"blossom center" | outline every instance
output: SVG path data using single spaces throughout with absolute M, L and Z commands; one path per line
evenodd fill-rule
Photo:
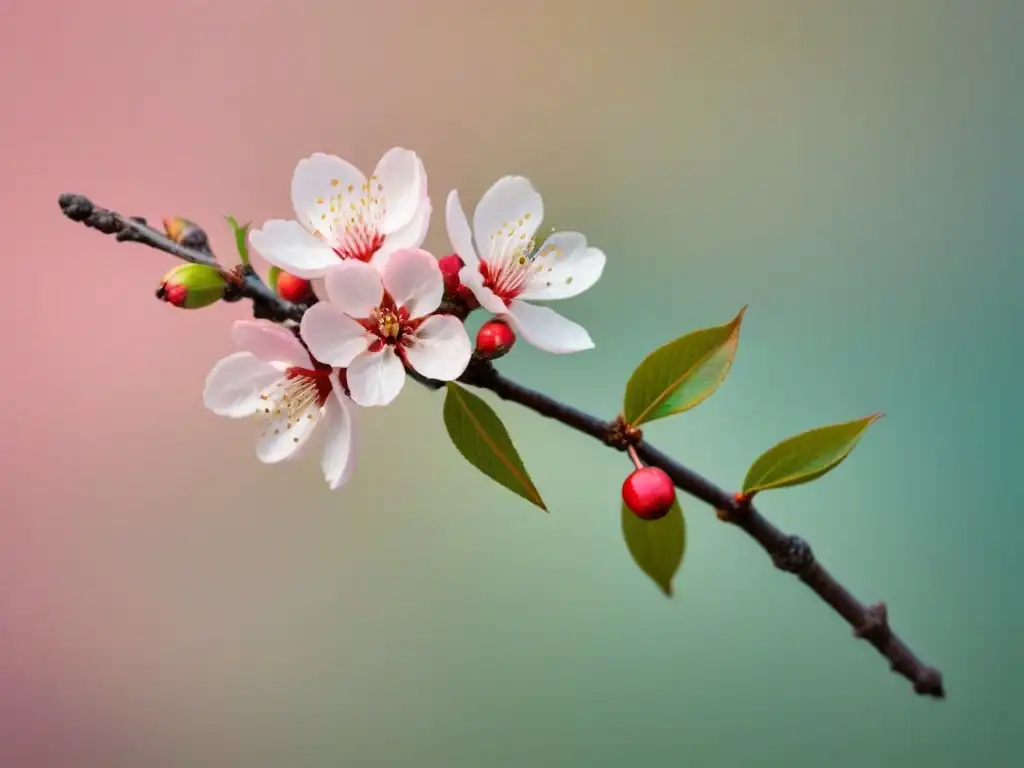
M 403 332 L 403 325 L 398 313 L 396 311 L 388 309 L 378 309 L 375 314 L 378 334 L 384 341 L 397 342 Z
M 333 388 L 330 376 L 331 369 L 325 366 L 312 369 L 293 367 L 286 369 L 282 378 L 272 388 L 260 394 L 260 401 L 255 413 L 256 420 L 264 424 L 263 437 L 271 433 L 278 435 L 293 429 L 303 420 L 312 421 L 326 402 Z M 294 437 L 294 442 L 298 442 L 300 438 Z
M 362 325 L 377 338 L 370 344 L 369 351 L 374 352 L 380 351 L 384 346 L 396 347 L 400 352 L 402 348 L 413 345 L 415 332 L 423 320 L 410 320 L 408 308 L 398 307 L 390 296 L 385 294 L 383 303 L 373 311 L 368 319 L 362 321 Z
M 501 231 L 497 237 L 492 237 L 490 257 L 479 262 L 484 287 L 489 289 L 508 306 L 516 298 L 524 291 L 533 278 L 539 273 L 551 270 L 551 261 L 560 254 L 560 249 L 551 244 L 546 244 L 538 250 L 535 238 L 525 240 L 525 234 L 520 233 L 518 238 L 513 237 L 515 231 L 507 232 Z
M 311 222 L 312 230 L 315 235 L 329 244 L 341 260 L 351 259 L 368 262 L 383 245 L 385 238 L 379 227 L 387 212 L 387 204 L 383 186 L 374 175 L 367 182 L 361 185 L 342 185 L 338 179 L 331 179 L 333 194 L 317 198 L 317 213 Z

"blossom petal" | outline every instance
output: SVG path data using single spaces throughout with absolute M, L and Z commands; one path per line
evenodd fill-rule
M 472 233 L 457 190 L 451 190 L 446 201 L 446 226 L 450 242 L 455 252 L 467 266 L 477 267 L 479 260 L 474 244 Z
M 383 285 L 398 307 L 405 307 L 409 312 L 410 318 L 414 319 L 426 316 L 438 308 L 442 300 L 444 288 L 443 277 L 437 259 L 428 252 L 417 249 L 405 249 L 392 254 L 383 273 Z
M 323 216 L 331 217 L 331 206 L 337 207 L 338 196 L 351 185 L 356 191 L 361 189 L 366 180 L 362 172 L 349 162 L 336 156 L 322 153 L 314 153 L 310 157 L 300 160 L 294 171 L 291 184 L 291 194 L 293 206 L 299 223 L 308 228 L 310 232 L 322 227 Z
M 349 365 L 356 356 L 366 351 L 369 344 L 369 335 L 366 329 L 335 305 L 327 302 L 320 302 L 309 308 L 304 314 L 300 324 L 300 334 L 314 357 L 321 362 L 334 367 L 343 368 Z
M 282 379 L 283 372 L 249 352 L 243 351 L 225 357 L 216 363 L 206 378 L 203 396 L 205 406 L 217 415 L 235 418 L 253 416 L 260 401 L 260 393 Z
M 253 230 L 250 234 L 250 243 L 269 263 L 298 277 L 312 279 L 323 276 L 328 269 L 339 264 L 339 258 L 330 246 L 309 232 L 298 221 L 270 220 L 265 223 L 262 229 Z
M 356 260 L 346 260 L 328 272 L 325 278 L 325 287 L 328 299 L 342 311 L 355 319 L 365 319 L 371 316 L 372 312 L 380 305 L 383 297 L 383 289 L 381 275 L 373 266 Z
M 501 256 L 515 248 L 525 246 L 533 237 L 541 223 L 544 211 L 542 198 L 525 177 L 517 176 L 506 176 L 496 182 L 481 198 L 474 213 L 473 232 L 480 256 L 484 261 L 489 261 L 494 257 Z
M 536 263 L 540 269 L 531 270 L 529 280 L 519 298 L 526 300 L 552 300 L 569 298 L 578 295 L 594 285 L 601 276 L 606 262 L 606 256 L 600 249 L 586 246 L 586 239 L 581 233 L 563 232 L 550 236 L 537 252 Z
M 300 418 L 295 418 L 290 422 L 285 414 L 265 425 L 265 429 L 257 440 L 256 451 L 258 459 L 263 463 L 272 464 L 296 457 L 298 453 L 306 444 L 321 420 L 323 409 L 313 406 Z
M 320 301 L 328 301 L 329 297 L 326 290 L 326 284 L 324 276 L 310 281 L 311 287 L 314 294 Z
M 355 449 L 354 422 L 350 402 L 341 390 L 336 374 L 332 374 L 332 381 L 334 388 L 324 407 L 322 424 L 323 440 L 321 466 L 324 476 L 331 490 L 336 490 L 346 483 L 354 469 Z
M 410 365 L 419 373 L 428 378 L 441 381 L 450 381 L 459 377 L 465 370 L 470 360 L 472 350 L 469 338 L 462 322 L 452 315 L 435 315 L 426 319 L 415 332 L 415 344 L 405 350 L 406 357 Z
M 357 357 L 347 369 L 347 381 L 353 402 L 365 407 L 387 405 L 397 397 L 405 383 L 405 370 L 401 360 L 389 345 L 374 353 L 365 353 Z
M 419 248 L 426 238 L 432 213 L 432 207 L 429 199 L 424 199 L 414 217 L 408 224 L 392 233 L 385 238 L 381 246 L 373 255 L 370 262 L 376 269 L 383 271 L 391 257 L 396 251 L 408 248 Z
M 415 152 L 399 147 L 395 147 L 386 152 L 377 165 L 369 192 L 370 196 L 383 198 L 386 202 L 386 210 L 379 224 L 381 233 L 386 236 L 400 229 L 409 223 L 416 214 L 425 193 L 425 174 L 422 164 Z
M 507 308 L 503 300 L 499 297 L 489 288 L 485 286 L 483 277 L 478 267 L 471 267 L 465 266 L 460 270 L 459 275 L 460 282 L 470 289 L 482 307 L 487 311 L 497 315 L 503 315 L 507 313 Z
M 240 320 L 233 323 L 232 336 L 236 345 L 267 363 L 283 363 L 294 367 L 311 368 L 312 363 L 308 353 L 292 331 L 268 320 Z
M 529 343 L 543 350 L 558 354 L 572 353 L 593 348 L 594 344 L 587 331 L 581 326 L 567 319 L 548 307 L 537 306 L 515 299 L 510 304 L 507 317 L 514 330 Z

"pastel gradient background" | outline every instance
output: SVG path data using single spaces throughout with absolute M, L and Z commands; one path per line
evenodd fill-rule
M 1024 759 L 1020 714 L 1024 526 L 1019 501 L 1024 137 L 1024 7 L 1016 0 L 600 0 L 136 3 L 35 1 L 7 3 L 0 17 L 4 335 L 0 550 L 0 764 L 6 768 L 405 766 L 451 768 L 706 766 L 1011 766 Z M 650 427 L 651 440 L 721 483 L 735 487 L 756 454 L 792 432 L 881 410 L 887 413 L 840 471 L 815 485 L 764 497 L 763 510 L 783 528 L 807 536 L 826 565 L 864 600 L 887 599 L 895 628 L 947 677 L 948 701 L 921 700 L 801 584 L 774 571 L 760 550 L 701 504 L 686 500 L 691 546 L 670 602 L 635 569 L 620 539 L 618 488 L 629 467 L 621 455 L 511 405 L 497 405 L 552 512 L 548 517 L 481 477 L 446 443 L 439 396 L 411 386 L 392 407 L 362 413 L 360 471 L 347 489 L 330 494 L 314 461 L 267 469 L 254 460 L 251 427 L 203 411 L 201 385 L 210 365 L 232 349 L 227 329 L 244 305 L 184 314 L 151 296 L 170 259 L 62 220 L 56 196 L 74 190 L 130 215 L 182 215 L 204 223 L 224 257 L 232 253 L 224 212 L 255 222 L 291 215 L 288 187 L 295 161 L 316 150 L 335 152 L 367 169 L 393 144 L 414 147 L 425 159 L 436 206 L 456 186 L 469 206 L 501 174 L 526 173 L 545 194 L 548 226 L 582 230 L 610 256 L 597 288 L 558 307 L 591 330 L 597 350 L 556 359 L 522 347 L 501 366 L 508 374 L 599 414 L 615 415 L 626 376 L 649 349 L 685 331 L 724 322 L 749 303 L 738 359 L 727 385 L 694 413 Z M 442 216 L 436 216 L 428 246 L 446 249 Z

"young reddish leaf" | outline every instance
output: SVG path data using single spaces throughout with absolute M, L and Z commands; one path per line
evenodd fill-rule
M 621 511 L 623 536 L 632 558 L 644 573 L 653 580 L 666 597 L 671 597 L 673 593 L 672 580 L 680 567 L 685 553 L 686 537 L 685 521 L 681 507 L 677 499 L 667 515 L 657 520 L 649 521 L 639 518 L 623 503 Z
M 546 507 L 524 466 L 505 427 L 495 412 L 479 397 L 454 383 L 449 381 L 443 411 L 443 418 L 450 438 L 457 449 L 468 462 L 496 482 L 547 512 Z
M 765 490 L 800 485 L 814 480 L 824 475 L 842 463 L 855 447 L 867 428 L 883 414 L 875 414 L 853 421 L 814 429 L 798 434 L 779 443 L 760 456 L 750 467 L 743 484 L 743 493 L 749 495 Z
M 745 306 L 733 320 L 722 326 L 699 330 L 678 338 L 653 351 L 638 366 L 627 383 L 623 414 L 628 424 L 635 426 L 683 412 L 700 404 L 720 386 L 729 373 L 737 348 Z

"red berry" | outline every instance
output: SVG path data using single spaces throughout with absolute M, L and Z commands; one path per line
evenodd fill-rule
M 659 468 L 647 466 L 636 470 L 625 479 L 622 488 L 623 501 L 630 510 L 640 518 L 646 520 L 656 520 L 666 516 L 675 501 L 676 496 L 674 484 L 667 474 Z
M 280 297 L 288 301 L 295 303 L 301 303 L 312 297 L 312 291 L 310 281 L 295 276 L 285 272 L 281 272 L 278 276 L 277 285 L 277 292 Z
M 506 354 L 512 347 L 516 340 L 516 334 L 506 323 L 500 320 L 490 320 L 483 325 L 478 332 L 476 340 L 476 353 L 478 357 L 489 360 L 496 359 Z

